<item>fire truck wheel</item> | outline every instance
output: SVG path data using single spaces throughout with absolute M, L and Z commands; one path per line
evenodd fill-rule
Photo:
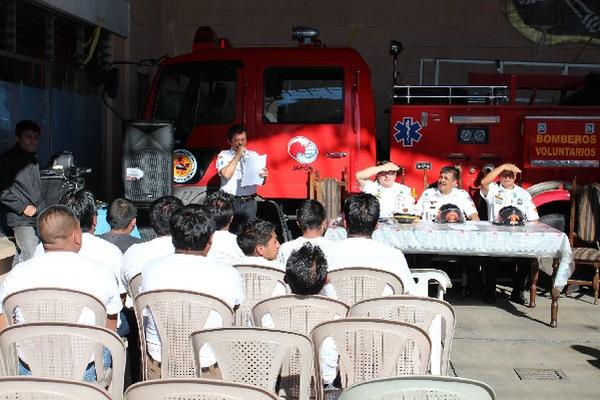
M 548 214 L 540 216 L 540 221 L 560 231 L 565 232 L 566 224 L 566 219 L 563 214 L 555 213 L 551 213 L 553 214 Z

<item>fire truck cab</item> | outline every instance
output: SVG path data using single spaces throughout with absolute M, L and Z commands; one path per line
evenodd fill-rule
M 300 43 L 297 47 L 232 48 L 227 39 L 218 38 L 210 27 L 202 27 L 197 30 L 192 53 L 167 59 L 162 63 L 153 83 L 143 116 L 145 120 L 173 120 L 175 132 L 175 191 L 193 191 L 197 194 L 209 188 L 218 188 L 220 179 L 215 168 L 215 158 L 221 150 L 229 148 L 226 136 L 227 129 L 233 124 L 242 124 L 247 128 L 248 148 L 267 156 L 268 180 L 257 192 L 264 198 L 286 200 L 308 198 L 309 172 L 318 172 L 321 176 L 342 180 L 374 162 L 376 149 L 375 134 L 375 113 L 369 66 L 355 50 L 348 48 L 328 48 L 321 44 L 317 31 L 309 28 L 294 28 L 293 38 Z M 358 187 L 352 178 L 348 191 L 358 191 Z

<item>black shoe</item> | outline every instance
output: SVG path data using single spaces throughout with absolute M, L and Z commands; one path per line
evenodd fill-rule
M 527 301 L 523 293 L 523 291 L 513 290 L 510 297 L 510 301 L 521 305 L 527 305 Z

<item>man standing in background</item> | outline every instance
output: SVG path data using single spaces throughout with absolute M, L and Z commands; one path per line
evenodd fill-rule
M 27 260 L 33 256 L 39 240 L 35 230 L 37 215 L 46 207 L 42 196 L 40 172 L 36 154 L 42 129 L 35 122 L 28 120 L 22 120 L 15 127 L 16 144 L 11 149 L 0 155 L 0 202 L 5 208 L 7 225 L 13 229 L 16 243 L 19 249 L 19 253 L 15 260 L 14 264 Z

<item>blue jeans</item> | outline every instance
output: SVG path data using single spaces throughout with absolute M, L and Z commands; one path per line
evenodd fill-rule
M 96 371 L 94 362 L 90 362 L 87 367 L 83 377 L 83 381 L 88 382 L 96 382 L 97 380 Z M 19 359 L 19 368 L 18 375 L 23 376 L 31 376 L 32 374 L 31 372 L 21 359 Z M 103 357 L 103 362 L 105 370 L 111 367 L 112 361 L 110 354 L 107 348 L 104 348 Z
M 38 237 L 33 226 L 19 226 L 13 228 L 14 233 L 15 241 L 19 249 L 19 253 L 14 259 L 13 265 L 16 265 L 17 263 L 25 261 L 33 257 L 37 244 L 38 246 L 39 241 Z

